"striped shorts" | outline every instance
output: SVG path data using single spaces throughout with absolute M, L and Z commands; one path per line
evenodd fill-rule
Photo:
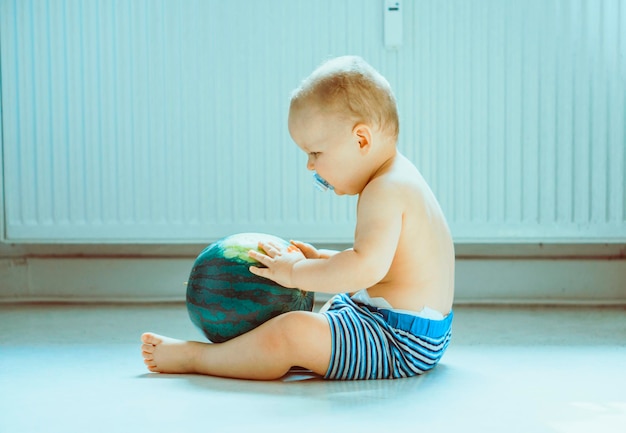
M 332 349 L 329 367 L 325 375 L 326 379 L 350 380 L 367 379 L 386 379 L 408 377 L 421 374 L 433 368 L 439 361 L 448 346 L 451 334 L 452 311 L 444 320 L 431 320 L 386 309 L 382 309 L 355 302 L 346 294 L 339 294 L 334 297 L 328 310 L 322 313 L 329 321 L 331 332 Z

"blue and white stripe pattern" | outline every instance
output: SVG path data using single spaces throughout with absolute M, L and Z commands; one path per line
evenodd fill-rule
M 348 294 L 339 294 L 334 297 L 328 310 L 323 313 L 330 323 L 332 346 L 331 359 L 325 378 L 343 380 L 372 379 L 386 379 L 408 377 L 421 374 L 433 368 L 439 361 L 448 346 L 451 334 L 452 311 L 444 320 L 431 320 L 408 314 L 403 314 L 392 310 L 382 309 L 354 302 Z

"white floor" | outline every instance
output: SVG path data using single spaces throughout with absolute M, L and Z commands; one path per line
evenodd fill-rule
M 296 373 L 275 382 L 254 382 L 187 375 L 183 376 L 148 374 L 141 361 L 138 339 L 141 332 L 149 330 L 181 338 L 201 339 L 181 305 L 141 306 L 78 306 L 56 305 L 20 306 L 0 305 L 0 432 L 171 432 L 337 432 L 432 431 L 453 432 L 626 432 L 626 309 L 538 308 L 456 308 L 453 341 L 441 364 L 434 371 L 418 378 L 390 381 L 332 382 Z

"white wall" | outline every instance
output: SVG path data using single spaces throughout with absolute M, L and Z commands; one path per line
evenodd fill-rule
M 398 95 L 401 119 L 400 149 L 416 163 L 438 195 L 452 228 L 457 248 L 457 299 L 461 302 L 591 302 L 612 304 L 626 302 L 626 25 L 626 8 L 617 0 L 592 2 L 583 0 L 506 2 L 498 0 L 403 1 L 403 46 L 389 51 L 383 45 L 382 0 L 76 1 L 66 0 L 0 1 L 0 41 L 2 169 L 1 185 L 0 300 L 137 300 L 182 299 L 183 286 L 195 254 L 208 242 L 237 231 L 262 231 L 315 242 L 350 243 L 354 221 L 354 201 L 314 191 L 304 159 L 289 138 L 285 122 L 289 93 L 313 68 L 330 55 L 360 54 L 387 76 Z

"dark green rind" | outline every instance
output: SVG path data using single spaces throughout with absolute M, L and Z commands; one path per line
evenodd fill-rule
M 235 235 L 214 243 L 201 252 L 193 265 L 187 288 L 187 304 L 189 315 L 192 321 L 205 335 L 210 341 L 218 343 L 226 341 L 253 329 L 270 319 L 286 312 L 300 310 L 311 311 L 313 307 L 313 293 L 283 287 L 269 280 L 256 276 L 249 271 L 249 266 L 255 264 L 254 260 L 247 258 L 247 250 L 253 245 L 246 245 L 242 248 L 237 246 L 237 239 Z M 256 234 L 245 234 L 247 243 Z M 274 241 L 286 242 L 274 237 Z M 266 239 L 268 235 L 257 235 Z

